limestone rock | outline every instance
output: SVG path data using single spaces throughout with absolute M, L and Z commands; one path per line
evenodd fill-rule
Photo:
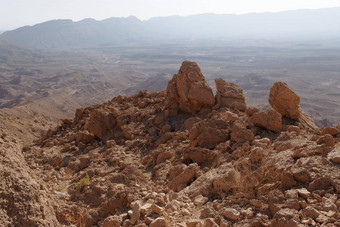
M 219 143 L 223 142 L 227 140 L 229 136 L 229 131 L 227 127 L 227 122 L 226 122 L 222 120 L 215 120 L 210 119 L 202 121 L 201 121 L 195 124 L 194 124 L 189 132 L 189 137 L 191 144 L 191 146 L 198 146 L 211 149 L 212 148 L 213 148 Z
M 232 208 L 225 208 L 223 211 L 224 218 L 225 216 L 226 218 L 234 221 L 239 219 L 240 215 L 240 214 L 241 213 L 236 210 Z
M 300 101 L 300 97 L 297 95 L 290 89 L 289 88 L 286 83 L 282 82 L 275 82 L 270 91 L 269 103 L 276 111 L 282 114 L 282 116 L 288 117 L 288 118 L 297 120 L 299 118 L 300 114 L 299 107 Z
M 276 111 L 272 110 L 268 110 L 264 111 L 260 111 L 256 112 L 249 118 L 249 122 L 255 125 L 256 126 L 264 128 L 268 130 L 276 132 L 281 130 L 282 128 L 282 118 L 281 114 Z
M 231 140 L 235 141 L 237 143 L 243 143 L 248 141 L 252 141 L 254 139 L 254 135 L 252 131 L 248 129 L 243 125 L 241 121 L 238 120 L 234 122 L 231 134 Z
M 309 184 L 308 190 L 311 191 L 319 190 L 323 190 L 326 189 L 332 185 L 332 180 L 330 178 L 326 177 L 321 177 L 317 178 Z
M 286 208 L 280 210 L 275 214 L 272 222 L 272 226 L 275 227 L 298 227 L 300 222 L 299 219 L 299 215 L 297 211 L 293 209 Z
M 321 135 L 325 135 L 328 134 L 332 136 L 337 136 L 335 135 L 340 134 L 340 130 L 334 127 L 326 127 L 322 128 L 322 129 L 320 133 Z
M 199 170 L 199 166 L 196 164 L 190 164 L 189 166 L 181 165 L 173 167 L 169 172 L 169 188 L 177 192 L 180 191 L 186 187 L 194 178 Z
M 222 173 L 214 178 L 212 183 L 213 187 L 214 190 L 218 191 L 227 192 L 236 187 L 241 177 L 240 173 L 232 169 L 228 169 L 230 170 L 225 170 L 224 173 Z
M 112 216 L 110 216 L 105 219 L 100 226 L 103 227 L 120 227 L 121 225 L 121 221 L 122 223 L 121 217 L 120 217 L 116 215 Z
M 327 156 L 329 160 L 333 162 L 333 163 L 340 164 L 340 149 L 335 149 L 329 153 L 328 152 L 328 156 Z
M 334 147 L 335 143 L 335 141 L 333 137 L 329 134 L 326 134 L 322 136 L 318 139 L 317 143 L 320 144 L 326 144 L 324 145 L 329 146 Z
M 182 157 L 186 160 L 190 160 L 194 162 L 199 164 L 210 163 L 215 159 L 217 155 L 216 151 L 210 150 L 205 148 L 197 147 L 189 147 L 185 152 Z
M 166 226 L 166 222 L 165 218 L 161 217 L 158 218 L 152 222 L 149 226 L 150 227 L 164 227 Z
M 217 78 L 219 79 L 215 79 L 216 89 L 217 90 L 216 97 L 216 103 L 221 107 L 237 107 L 233 109 L 237 109 L 245 111 L 246 110 L 245 99 L 242 88 L 241 88 L 237 85 L 233 83 L 229 83 L 225 82 L 222 78 Z M 240 106 L 242 105 L 243 107 Z
M 189 113 L 193 113 L 197 112 L 206 106 L 210 107 L 214 105 L 215 101 L 212 90 L 207 83 L 198 65 L 194 62 L 184 61 L 178 73 L 173 76 L 172 80 L 169 81 L 166 92 L 165 107 L 168 111 L 168 116 L 170 112 L 174 114 L 179 110 Z
M 86 125 L 85 124 L 85 129 L 86 129 L 91 133 L 98 137 L 98 138 L 103 139 L 105 135 L 112 131 L 114 127 L 116 124 L 116 119 L 113 114 L 107 111 L 100 109 L 96 110 L 91 113 L 90 119 Z
M 270 91 L 269 102 L 272 107 L 284 117 L 286 117 L 290 119 L 299 121 L 304 128 L 308 128 L 312 130 L 317 130 L 318 128 L 314 122 L 308 114 L 303 110 L 299 107 L 300 101 L 300 97 L 293 92 L 287 85 L 286 83 L 282 82 L 275 82 Z

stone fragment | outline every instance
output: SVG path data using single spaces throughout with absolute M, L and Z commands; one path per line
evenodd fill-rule
M 225 208 L 222 212 L 222 213 L 224 216 L 226 218 L 234 221 L 239 219 L 240 217 L 240 212 L 239 212 L 236 210 L 232 208 Z
M 195 205 L 200 207 L 204 205 L 208 200 L 208 198 L 201 195 L 200 195 L 196 197 L 195 196 L 194 203 Z
M 205 220 L 205 227 L 218 227 L 218 226 L 214 220 L 215 219 L 209 218 Z
M 299 107 L 300 101 L 300 97 L 294 93 L 291 89 L 289 89 L 286 83 L 282 82 L 275 82 L 270 91 L 270 93 L 269 102 L 272 107 L 283 116 L 296 120 L 299 118 L 300 114 Z
M 183 189 L 190 183 L 191 183 L 197 174 L 199 170 L 199 166 L 195 163 L 193 163 L 186 167 L 187 166 L 182 167 L 181 165 L 173 167 L 169 172 L 170 179 L 169 180 L 169 188 L 177 192 L 181 191 Z
M 292 173 L 293 175 L 295 180 L 300 181 L 298 182 L 306 183 L 310 182 L 311 177 L 310 176 L 309 172 L 304 168 L 294 168 L 292 169 Z
M 238 120 L 234 122 L 231 134 L 231 140 L 235 141 L 237 143 L 243 143 L 248 141 L 252 141 L 254 139 L 254 135 L 252 131 L 248 129 L 246 129 L 244 125 Z
M 164 217 L 160 217 L 151 222 L 152 223 L 148 226 L 151 227 L 163 227 L 167 226 L 166 221 Z
M 132 208 L 132 211 L 131 220 L 130 220 L 132 224 L 135 224 L 140 218 L 140 212 L 141 208 L 140 203 L 141 202 L 137 201 L 131 204 Z
M 289 189 L 297 185 L 296 181 L 294 179 L 293 175 L 291 173 L 287 172 L 286 172 L 281 175 L 281 187 L 284 189 Z
M 306 188 L 299 188 L 301 189 L 296 189 L 298 193 L 298 195 L 304 198 L 305 199 L 306 199 L 310 198 L 311 194 Z
M 332 136 L 337 136 L 335 135 L 340 134 L 340 130 L 334 127 L 323 127 L 320 133 L 320 135 L 324 135 L 328 134 Z
M 229 83 L 225 82 L 222 78 L 217 78 L 219 79 L 215 79 L 216 89 L 217 90 L 216 97 L 216 103 L 221 107 L 227 107 L 244 111 L 246 110 L 245 99 L 242 88 L 233 83 Z
M 165 209 L 159 206 L 154 203 L 151 205 L 151 210 L 155 213 L 161 215 L 163 214 L 164 210 Z
M 206 148 L 211 149 L 215 147 L 218 143 L 225 142 L 229 137 L 229 131 L 227 126 L 227 122 L 220 120 L 207 119 L 199 122 L 193 125 L 189 132 L 190 145 L 194 147 L 197 146 Z
M 318 211 L 314 208 L 310 206 L 307 207 L 302 210 L 302 214 L 307 217 L 315 219 L 320 215 L 319 211 Z
M 329 188 L 332 184 L 332 180 L 328 177 L 320 177 L 318 178 L 317 178 L 310 183 L 308 189 L 311 192 L 317 190 L 324 190 Z
M 336 164 L 340 164 L 340 149 L 334 149 L 334 150 L 329 153 L 328 152 L 327 158 L 332 162 Z
M 293 209 L 285 208 L 284 209 L 280 209 L 274 216 L 271 225 L 273 227 L 298 227 L 300 223 L 299 215 L 297 211 Z
M 214 105 L 215 101 L 212 90 L 207 83 L 198 65 L 194 62 L 184 61 L 181 66 L 178 73 L 173 76 L 172 80 L 169 81 L 166 91 L 165 106 L 167 110 L 166 115 L 176 115 L 179 110 L 189 113 L 196 113 L 204 107 L 210 107 Z
M 267 129 L 268 130 L 276 132 L 280 131 L 282 128 L 282 118 L 281 114 L 273 110 L 268 110 L 264 111 L 259 111 L 255 113 L 250 117 L 249 118 L 249 122 L 255 125 L 256 126 Z
M 328 134 L 326 134 L 322 136 L 318 139 L 317 144 L 326 144 L 324 145 L 334 147 L 335 143 L 335 142 L 334 138 L 330 135 Z

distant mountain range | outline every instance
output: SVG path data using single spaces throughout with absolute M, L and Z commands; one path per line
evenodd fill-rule
M 288 11 L 276 13 L 255 13 L 240 15 L 222 14 L 224 15 L 209 14 L 205 14 L 182 17 L 178 16 L 160 17 L 152 18 L 146 21 L 142 21 L 135 17 L 119 18 L 110 18 L 105 20 L 99 21 L 92 19 L 87 19 L 77 22 L 70 20 L 55 20 L 46 22 L 32 26 L 25 26 L 12 31 L 5 32 L 1 36 L 13 43 L 26 47 L 43 49 L 48 48 L 86 48 L 104 46 L 129 45 L 142 44 L 151 44 L 156 42 L 181 41 L 185 40 L 236 39 L 242 38 L 257 39 L 296 39 L 294 40 L 335 38 L 340 39 L 340 7 L 334 8 L 312 10 L 302 10 Z

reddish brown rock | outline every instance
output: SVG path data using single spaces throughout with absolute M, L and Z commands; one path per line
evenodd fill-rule
M 111 133 L 113 129 L 116 124 L 116 119 L 114 116 L 114 114 L 108 111 L 101 109 L 100 109 L 93 111 L 91 114 L 90 119 L 84 128 L 88 130 L 88 131 L 96 136 L 101 139 L 103 139 L 110 131 Z
M 330 178 L 326 177 L 320 177 L 318 178 L 317 178 L 310 183 L 308 189 L 309 191 L 322 190 L 328 189 L 332 184 L 332 180 Z
M 244 111 L 246 110 L 245 99 L 242 88 L 241 88 L 237 85 L 233 83 L 229 83 L 225 82 L 222 78 L 217 78 L 219 79 L 215 79 L 216 89 L 217 90 L 216 97 L 216 103 L 221 107 L 231 107 L 231 108 L 240 110 Z
M 282 118 L 281 114 L 273 110 L 267 110 L 265 111 L 260 111 L 256 112 L 250 117 L 249 118 L 249 122 L 255 125 L 256 126 L 267 129 L 267 130 L 274 131 L 276 132 L 281 130 L 282 128 Z
M 248 141 L 252 141 L 254 139 L 254 135 L 252 131 L 246 128 L 242 122 L 238 120 L 234 122 L 231 134 L 231 140 L 235 141 L 237 143 L 243 143 Z
M 201 121 L 193 125 L 190 131 L 189 132 L 189 137 L 191 146 L 198 146 L 211 149 L 213 148 L 219 143 L 226 141 L 229 137 L 229 131 L 227 127 L 227 122 L 226 122 L 222 120 L 209 120 L 211 119 L 207 120 Z
M 294 93 L 291 89 L 289 89 L 286 83 L 282 82 L 275 82 L 273 86 L 270 91 L 269 103 L 276 111 L 282 114 L 282 116 L 288 117 L 288 118 L 297 120 L 299 118 L 300 114 L 299 107 L 300 101 L 300 97 Z
M 190 147 L 184 152 L 183 157 L 186 160 L 190 160 L 194 162 L 199 164 L 210 163 L 215 159 L 217 155 L 216 151 L 210 150 L 205 148 L 197 147 Z
M 326 127 L 322 128 L 322 129 L 320 133 L 321 135 L 325 135 L 328 134 L 332 136 L 336 136 L 336 135 L 340 134 L 340 130 L 334 127 Z
M 298 120 L 303 127 L 313 130 L 317 130 L 318 128 L 314 122 L 308 114 L 303 110 L 299 107 L 300 101 L 300 97 L 293 92 L 287 85 L 286 83 L 282 82 L 275 82 L 270 91 L 269 102 L 272 107 L 284 117 L 295 120 Z
M 318 139 L 317 143 L 320 144 L 326 144 L 324 145 L 329 146 L 334 147 L 335 143 L 335 141 L 333 137 L 329 134 L 326 134 L 322 136 Z
M 340 149 L 336 149 L 334 150 L 327 154 L 329 155 L 327 156 L 329 160 L 336 164 L 340 164 Z
M 300 223 L 299 215 L 297 211 L 294 209 L 285 208 L 280 210 L 275 214 L 273 218 L 272 225 L 274 227 L 298 227 Z
M 194 178 L 197 174 L 199 170 L 199 166 L 196 164 L 190 164 L 189 166 L 181 165 L 173 167 L 169 172 L 169 188 L 177 192 L 180 191 L 186 187 Z
M 214 105 L 215 101 L 212 90 L 207 83 L 198 65 L 194 62 L 184 61 L 178 73 L 173 76 L 172 80 L 169 81 L 168 86 L 166 92 L 165 107 L 167 110 L 167 115 L 175 114 L 179 110 L 189 113 L 193 113 L 197 112 L 206 106 L 210 107 Z

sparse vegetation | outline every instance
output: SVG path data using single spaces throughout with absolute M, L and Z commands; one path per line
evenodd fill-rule
M 90 185 L 91 183 L 90 178 L 87 174 L 86 176 L 79 180 L 75 185 L 76 188 L 82 188 L 83 186 Z

